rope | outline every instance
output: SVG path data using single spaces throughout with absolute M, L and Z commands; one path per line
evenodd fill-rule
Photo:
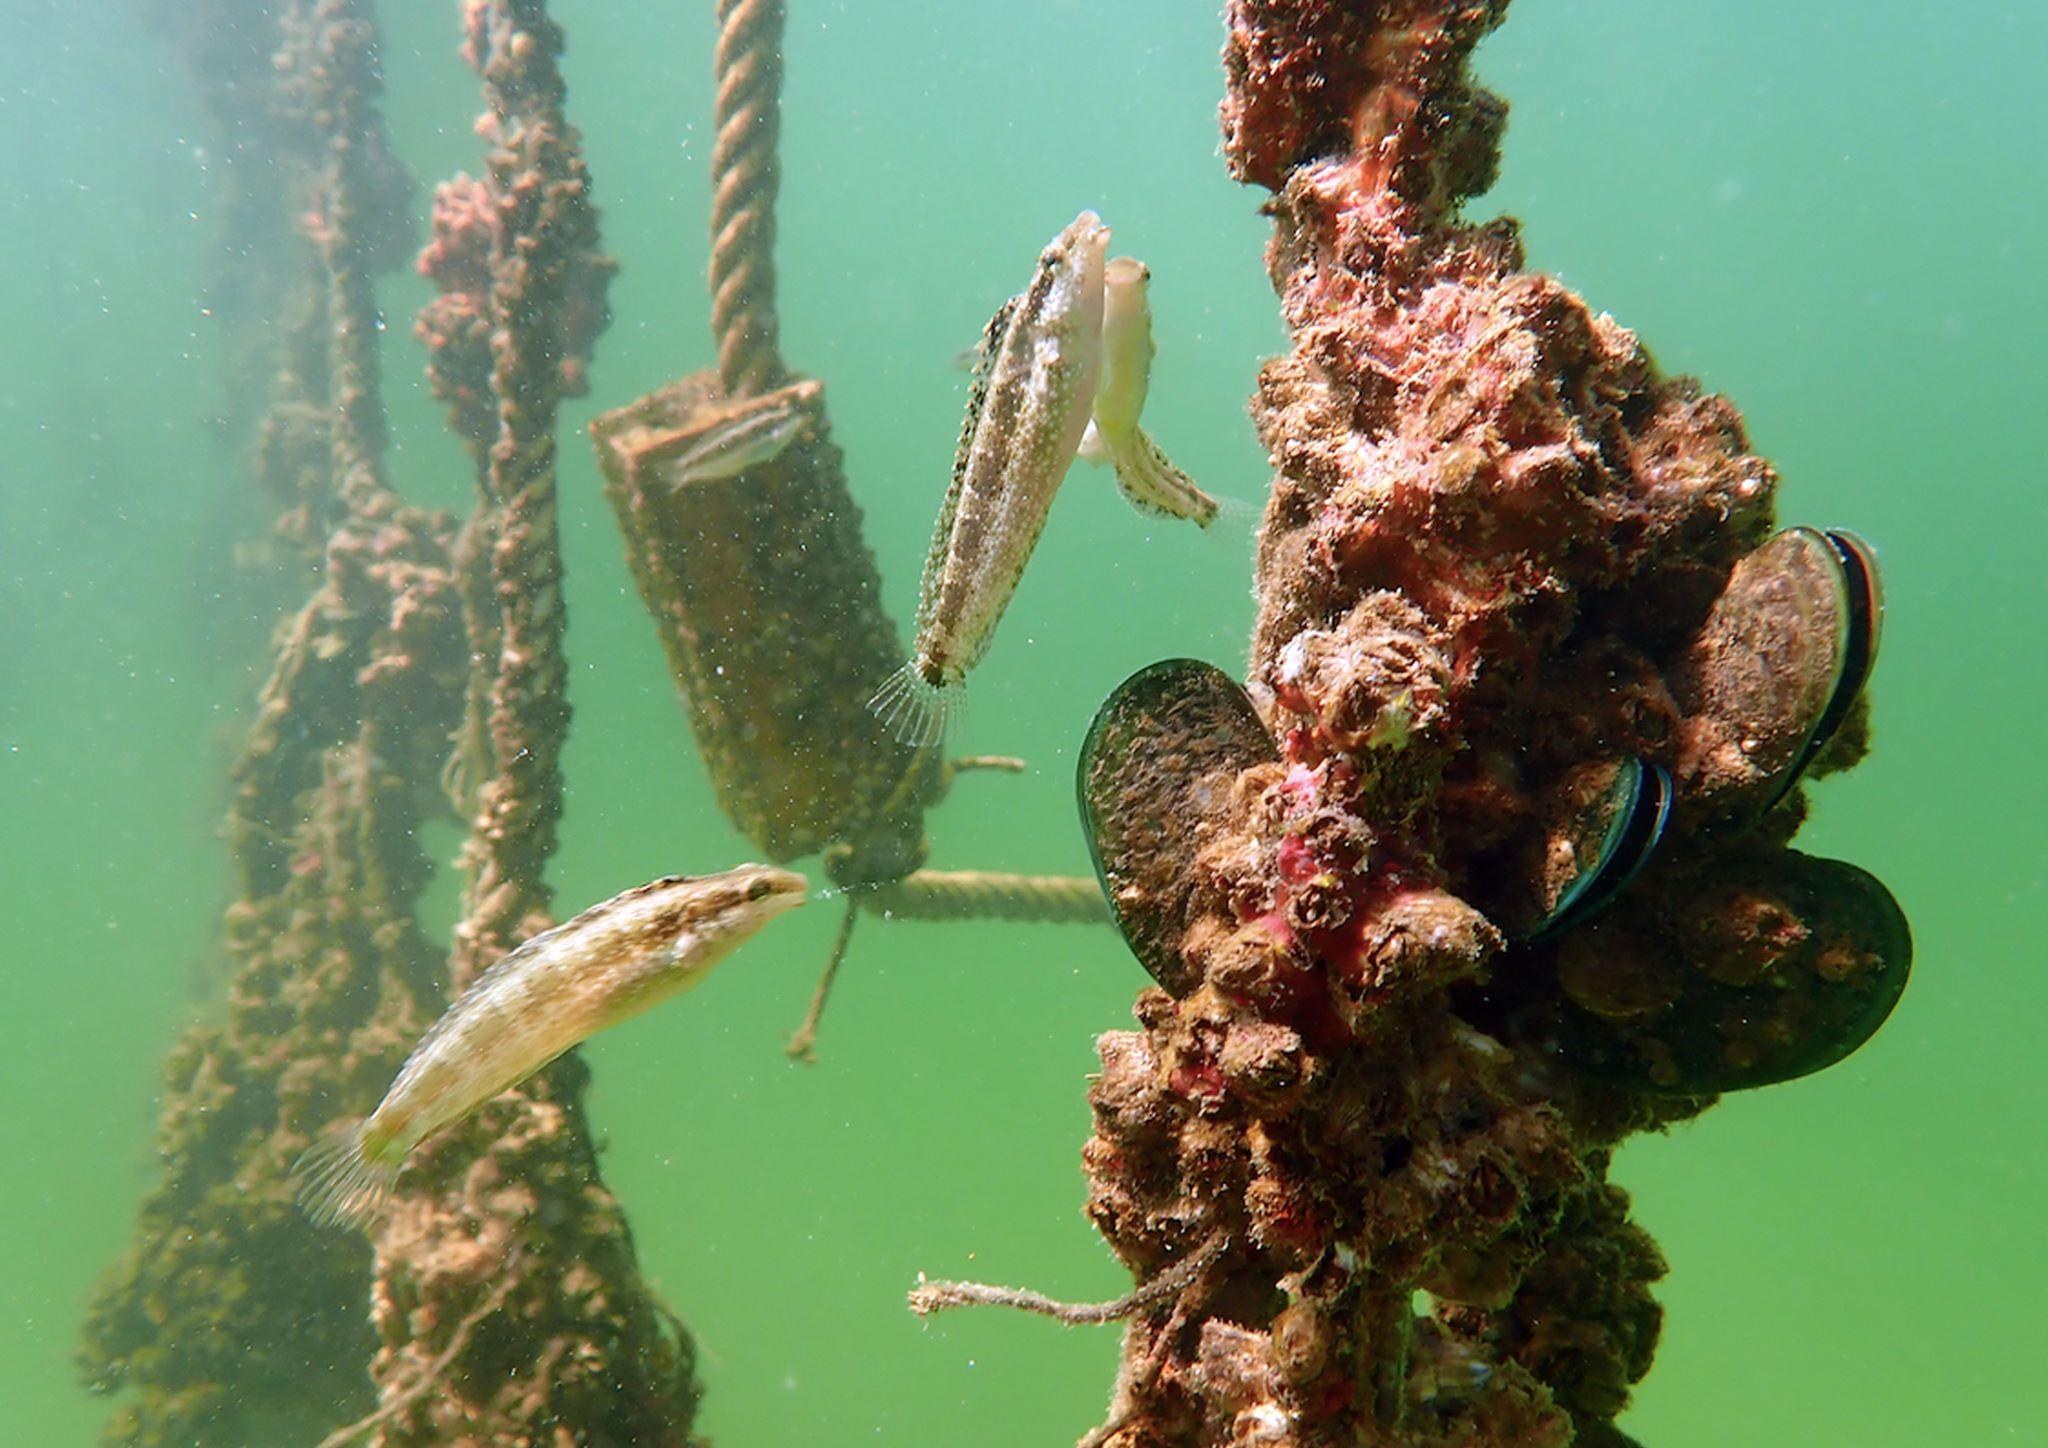
M 1096 924 L 1108 921 L 1108 908 L 1096 880 L 1090 877 L 1048 876 L 997 872 L 922 870 L 859 897 L 862 909 L 903 918 L 930 920 L 994 919 L 1044 923 Z
M 755 396 L 781 385 L 789 377 L 780 354 L 773 265 L 774 204 L 779 184 L 778 150 L 785 0 L 719 0 L 716 65 L 715 140 L 712 158 L 710 289 L 720 382 L 728 397 Z

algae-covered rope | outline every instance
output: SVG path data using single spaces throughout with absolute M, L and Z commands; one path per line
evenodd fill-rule
M 720 381 L 728 397 L 759 396 L 789 379 L 780 353 L 773 264 L 774 203 L 779 185 L 778 154 L 785 0 L 719 0 L 717 11 L 715 138 L 712 161 L 710 288 Z
M 1034 875 L 986 871 L 950 871 L 920 870 L 857 898 L 862 909 L 904 918 L 931 920 L 995 919 L 1049 923 L 1095 924 L 1107 921 L 1110 914 L 1100 888 L 1093 877 Z

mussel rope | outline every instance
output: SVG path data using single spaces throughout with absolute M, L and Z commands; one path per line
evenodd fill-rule
M 717 341 L 719 379 L 728 398 L 757 396 L 784 384 L 789 376 L 780 353 L 773 261 L 774 204 L 779 186 L 780 93 L 783 71 L 784 0 L 718 0 L 717 13 L 715 140 L 712 156 L 711 249 L 709 270 L 712 327 Z

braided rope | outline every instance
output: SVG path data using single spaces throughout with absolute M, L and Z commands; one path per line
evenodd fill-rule
M 1032 875 L 1001 872 L 921 870 L 858 898 L 862 909 L 904 918 L 931 920 L 995 919 L 1043 923 L 1095 924 L 1108 922 L 1108 908 L 1096 880 L 1091 877 Z
M 785 0 L 719 0 L 716 65 L 715 140 L 712 163 L 710 288 L 721 384 L 729 397 L 756 396 L 784 383 L 788 375 L 779 351 L 773 263 L 774 204 L 779 184 L 778 156 Z

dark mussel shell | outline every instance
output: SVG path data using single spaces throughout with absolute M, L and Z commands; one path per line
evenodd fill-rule
M 1860 693 L 1874 664 L 1882 624 L 1882 591 L 1873 551 L 1852 532 L 1796 527 L 1776 534 L 1739 563 L 1674 675 L 1674 694 L 1688 721 L 1677 776 L 1687 811 L 1710 819 L 1757 818 L 1781 800 L 1838 730 Z
M 1189 658 L 1154 663 L 1125 679 L 1100 706 L 1082 746 L 1077 772 L 1078 805 L 1097 876 L 1125 941 L 1152 978 L 1174 995 L 1186 994 L 1196 983 L 1179 948 L 1194 911 L 1185 863 L 1188 852 L 1227 810 L 1231 784 L 1245 767 L 1278 760 L 1278 750 L 1241 685 L 1214 666 Z
M 1572 772 L 1553 798 L 1553 807 L 1530 892 L 1535 908 L 1533 925 L 1521 934 L 1531 942 L 1552 938 L 1597 916 L 1640 873 L 1664 835 L 1674 794 L 1671 776 L 1662 766 L 1629 757 L 1586 765 Z
M 1911 969 L 1911 929 L 1897 903 L 1878 879 L 1853 865 L 1788 851 L 1766 850 L 1716 866 L 1711 874 L 1669 890 L 1657 909 L 1638 911 L 1565 940 L 1559 948 L 1558 971 L 1565 1003 L 1561 1044 L 1567 1060 L 1586 1073 L 1649 1094 L 1701 1095 L 1766 1085 L 1812 1074 L 1847 1057 L 1877 1031 L 1899 1000 Z
M 1867 681 L 1874 666 L 1881 637 L 1883 614 L 1882 582 L 1873 548 L 1861 537 L 1847 530 L 1829 529 L 1816 534 L 1833 552 L 1839 568 L 1842 591 L 1842 631 L 1839 676 L 1828 704 L 1792 773 L 1795 780 L 1835 735 Z M 1798 532 L 1813 533 L 1811 529 L 1794 529 Z

